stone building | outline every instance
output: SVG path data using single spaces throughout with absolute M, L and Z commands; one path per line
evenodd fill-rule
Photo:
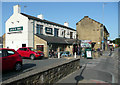
M 86 16 L 78 22 L 76 23 L 76 27 L 78 38 L 78 39 L 83 40 L 91 40 L 93 44 L 94 43 L 95 44 L 94 47 L 95 49 L 100 48 L 106 50 L 107 50 L 108 44 L 107 46 L 107 42 L 109 35 L 109 34 L 105 26 L 99 22 L 96 21 L 92 19 L 87 16 Z

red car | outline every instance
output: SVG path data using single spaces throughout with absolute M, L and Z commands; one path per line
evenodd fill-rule
M 5 70 L 13 70 L 13 69 L 17 71 L 20 71 L 22 68 L 22 59 L 20 55 L 13 49 L 4 48 L 0 48 L 0 62 L 2 66 L 2 70 L 4 71 Z
M 36 58 L 43 58 L 44 57 L 44 53 L 40 51 L 37 51 L 31 47 L 24 47 L 20 48 L 16 51 L 23 57 L 31 58 L 33 60 Z

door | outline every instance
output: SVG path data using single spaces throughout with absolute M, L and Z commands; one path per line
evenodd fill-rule
M 23 58 L 24 56 L 24 48 L 19 48 L 19 50 L 17 51 Z
M 24 51 L 23 52 L 25 57 L 30 57 L 30 50 L 28 48 L 24 48 Z
M 26 44 L 22 44 L 22 47 L 26 47 Z
M 2 69 L 5 70 L 13 69 L 14 63 L 14 54 L 16 53 L 10 50 L 2 50 Z

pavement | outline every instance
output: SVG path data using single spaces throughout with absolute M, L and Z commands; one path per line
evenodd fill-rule
M 102 83 L 101 85 L 103 85 L 103 83 L 106 83 L 110 85 L 112 84 L 110 83 L 119 83 L 118 76 L 119 78 L 118 71 L 118 50 L 120 48 L 116 48 L 118 49 L 115 49 L 116 50 L 112 52 L 112 55 L 108 55 L 110 54 L 110 51 L 107 51 L 103 52 L 103 56 L 99 57 L 95 59 L 87 59 L 81 58 L 80 62 L 81 68 L 73 73 L 58 81 L 57 83 L 72 83 L 76 84 L 83 83 Z

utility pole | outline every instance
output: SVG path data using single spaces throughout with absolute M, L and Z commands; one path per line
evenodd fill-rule
M 105 4 L 106 4 L 108 3 L 103 3 L 103 20 L 102 21 L 103 25 L 102 28 L 103 26 L 102 31 L 102 50 L 104 50 L 104 8 Z

